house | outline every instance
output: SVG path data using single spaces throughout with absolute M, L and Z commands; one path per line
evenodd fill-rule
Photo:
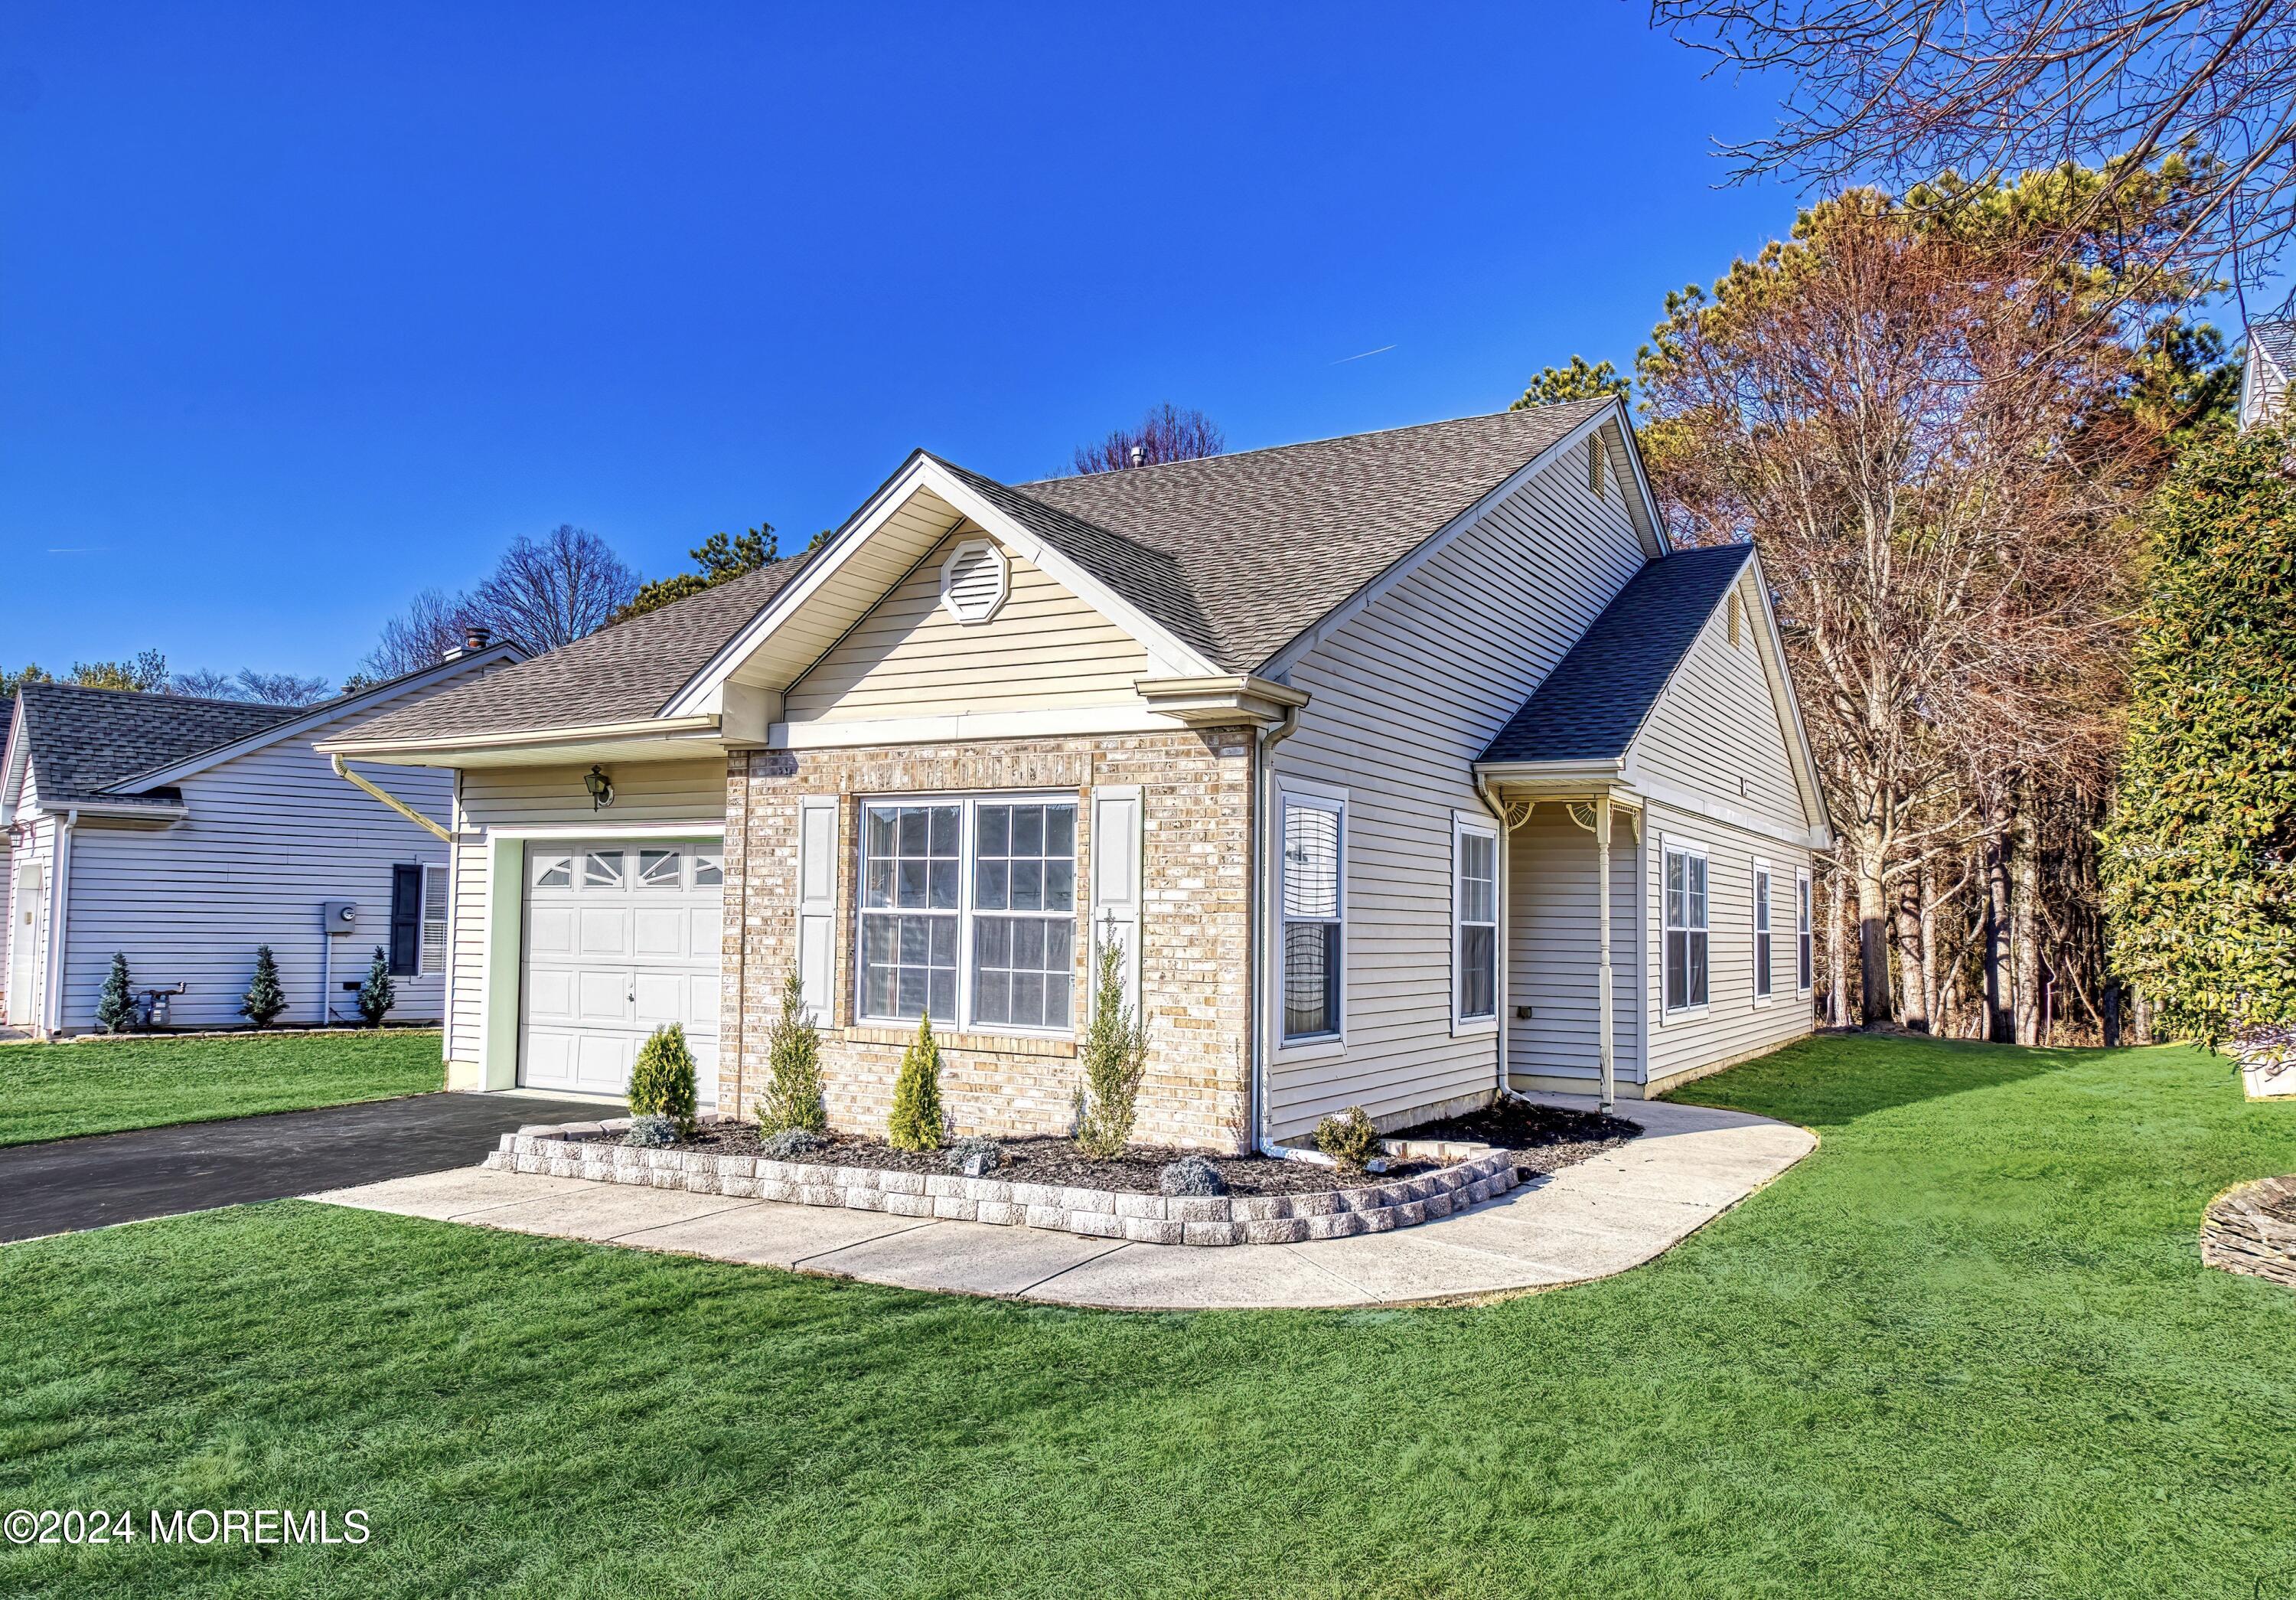
M 2296 322 L 2283 317 L 2255 322 L 2249 326 L 2237 411 L 2239 427 L 2243 430 L 2280 421 L 2285 414 L 2291 375 L 2296 373 Z
M 1671 550 L 1622 404 L 1604 398 L 1092 476 L 1009 486 L 917 451 L 820 547 L 578 643 L 384 714 L 323 747 L 364 762 L 455 771 L 449 1085 L 614 1094 L 650 1030 L 684 1024 L 717 1107 L 747 1115 L 765 1080 L 768 1031 L 792 970 L 820 1026 L 832 1120 L 882 1128 L 901 1054 L 929 1012 L 947 1060 L 943 1095 L 958 1128 L 1006 1134 L 1066 1128 L 1078 1089 L 1077 1037 L 1095 948 L 1114 940 L 1150 1039 L 1140 1136 L 1216 1149 L 1306 1136 L 1323 1115 L 1360 1104 L 1387 1128 L 1487 1101 L 1496 1087 L 1647 1095 L 1798 1038 L 1812 1026 L 1808 859 L 1831 833 L 1759 563 L 1751 549 Z
M 126 954 L 135 989 L 165 994 L 168 1027 L 245 1027 L 238 1010 L 260 944 L 272 947 L 289 1005 L 282 1026 L 357 1019 L 352 996 L 380 945 L 398 981 L 393 1021 L 436 1022 L 443 1015 L 447 852 L 444 841 L 341 781 L 314 743 L 401 702 L 520 659 L 522 651 L 475 639 L 432 668 L 303 709 L 44 683 L 20 687 L 0 757 L 0 827 L 10 843 L 6 1022 L 44 1038 L 89 1030 L 114 953 Z M 445 807 L 451 780 L 425 773 L 406 786 L 421 803 Z M 351 907 L 329 928 L 321 918 L 327 904 Z

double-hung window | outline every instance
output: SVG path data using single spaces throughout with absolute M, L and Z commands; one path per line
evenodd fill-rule
M 1076 906 L 1076 805 L 1074 800 L 995 798 L 864 803 L 860 929 L 860 1015 L 873 1021 L 913 1021 L 928 1014 L 939 1024 L 1063 1031 L 1072 1026 Z
M 1664 911 L 1665 1009 L 1669 1012 L 1700 1008 L 1708 1005 L 1708 861 L 1703 853 L 1670 843 L 1664 851 Z
M 1455 1022 L 1463 1022 L 1494 1019 L 1496 1013 L 1497 918 L 1497 834 L 1495 829 L 1462 819 L 1455 823 Z
M 1342 938 L 1345 811 L 1343 800 L 1287 792 L 1283 798 L 1281 866 L 1282 1038 L 1285 1044 L 1337 1038 L 1342 1033 Z
M 1767 1000 L 1773 993 L 1772 872 L 1767 864 L 1758 861 L 1753 869 L 1752 888 L 1754 993 L 1757 1000 Z
M 1797 873 L 1797 990 L 1805 994 L 1813 988 L 1812 887 L 1808 871 L 1801 870 Z

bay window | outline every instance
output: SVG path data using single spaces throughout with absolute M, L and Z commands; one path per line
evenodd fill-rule
M 1708 860 L 1702 852 L 1671 843 L 1664 850 L 1664 1010 L 1672 1012 L 1703 1008 L 1708 1003 Z
M 1281 867 L 1282 1041 L 1286 1044 L 1339 1037 L 1342 1030 L 1344 801 L 1288 792 L 1283 797 Z
M 859 1013 L 864 1020 L 912 1022 L 928 1014 L 938 1023 L 1034 1030 L 1068 1030 L 1072 1025 L 1076 905 L 1076 804 L 1073 800 L 998 797 L 864 803 L 859 925 Z

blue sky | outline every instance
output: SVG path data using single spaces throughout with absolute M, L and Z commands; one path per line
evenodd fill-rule
M 1205 409 L 1241 448 L 1502 408 L 1540 365 L 1578 353 L 1627 363 L 1671 286 L 1711 277 L 1789 221 L 1790 193 L 1726 187 L 1709 139 L 1764 126 L 1768 89 L 1702 79 L 1699 59 L 1646 31 L 1639 5 L 911 8 L 560 4 L 518 7 L 9 4 L 0 48 L 0 549 L 13 601 L 0 621 L 0 663 L 50 666 L 160 647 L 175 666 L 344 674 L 414 589 L 473 581 L 512 536 L 572 521 L 602 534 L 649 575 L 676 569 L 704 535 L 770 520 L 791 543 L 838 521 L 918 444 L 1007 480 L 1058 471 L 1073 447 L 1165 399 Z

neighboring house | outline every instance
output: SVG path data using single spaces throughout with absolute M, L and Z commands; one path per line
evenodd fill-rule
M 684 1023 L 717 1106 L 747 1115 L 766 1080 L 767 1037 L 792 969 L 818 1022 L 832 1120 L 882 1128 L 902 1051 L 930 1011 L 947 1062 L 943 1093 L 957 1128 L 1014 1134 L 1070 1126 L 1094 946 L 1118 940 L 1150 1040 L 1140 1136 L 1216 1148 L 1308 1135 L 1321 1116 L 1359 1104 L 1388 1127 L 1518 1089 L 1595 1090 L 1608 1043 L 1621 1095 L 1647 1094 L 1792 1040 L 1812 1027 L 1808 857 L 1831 837 L 1759 567 L 1749 547 L 1670 553 L 1623 406 L 1605 398 L 1095 476 L 1005 486 L 919 451 L 821 548 L 337 735 L 329 748 L 369 762 L 456 768 L 450 1085 L 613 1094 L 651 1029 Z M 1610 861 L 1607 987 L 1597 861 Z
M 0 919 L 0 1026 L 5 1026 L 9 1015 L 7 986 L 12 972 L 10 951 L 16 920 L 8 904 L 11 890 L 7 886 L 12 882 L 12 831 L 0 827 L 0 909 L 9 910 L 11 914 Z M 0 730 L 12 726 L 14 702 L 12 697 L 0 697 Z
M 2243 430 L 2280 420 L 2285 414 L 2292 374 L 2296 374 L 2296 321 L 2270 319 L 2250 324 L 2238 406 L 2239 426 Z
M 425 670 L 308 708 L 294 708 L 39 683 L 19 691 L 0 761 L 0 824 L 10 843 L 6 1022 L 45 1037 L 89 1030 L 113 954 L 126 954 L 135 989 L 168 991 L 170 1027 L 244 1027 L 238 1011 L 260 944 L 272 946 L 290 1005 L 279 1025 L 310 1025 L 321 1020 L 323 973 L 335 1020 L 357 1020 L 354 991 L 381 945 L 397 978 L 396 1021 L 439 1021 L 444 1010 L 446 843 L 340 780 L 313 743 L 410 699 L 523 657 L 514 647 L 480 644 Z M 422 802 L 444 808 L 451 785 L 445 775 L 427 775 L 408 788 Z M 354 903 L 353 921 L 330 936 L 321 923 L 328 901 Z

